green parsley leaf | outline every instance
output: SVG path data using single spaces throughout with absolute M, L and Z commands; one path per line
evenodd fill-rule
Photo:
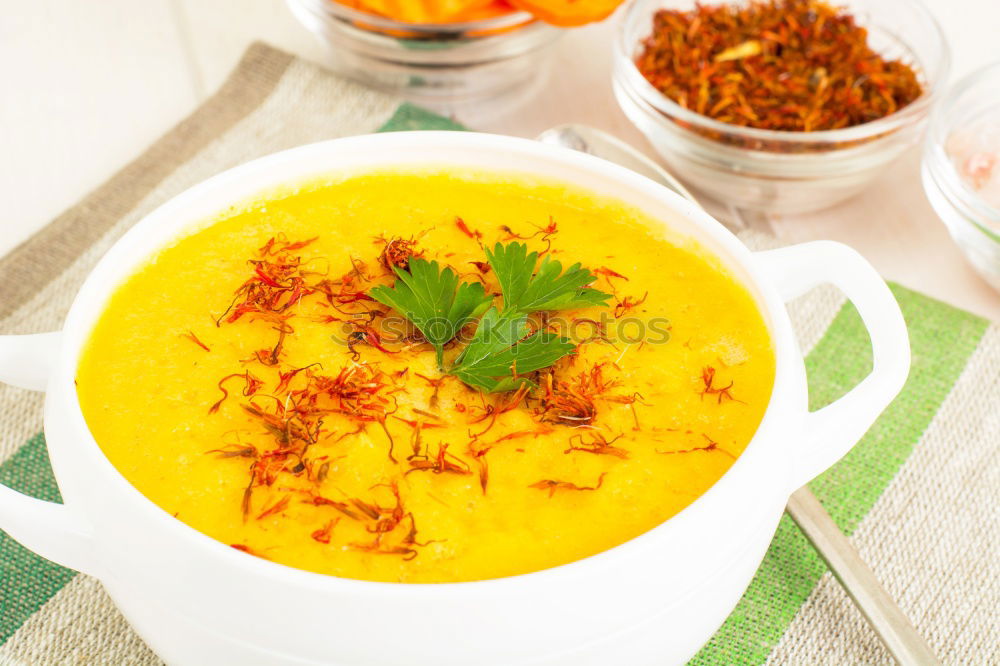
M 559 359 L 571 353 L 575 347 L 570 341 L 552 333 L 543 331 L 528 335 L 527 314 L 499 313 L 495 307 L 488 310 L 481 320 L 473 338 L 449 372 L 465 383 L 488 392 L 502 392 L 516 389 L 531 381 L 521 375 L 550 366 Z
M 411 257 L 408 271 L 394 266 L 397 279 L 393 286 L 377 286 L 367 292 L 373 299 L 396 310 L 412 322 L 435 348 L 439 366 L 443 366 L 443 345 L 455 337 L 461 328 L 480 315 L 490 306 L 492 299 L 479 282 L 461 282 L 457 274 L 449 267 L 441 268 L 437 262 Z
M 498 243 L 491 249 L 486 250 L 487 258 L 500 284 L 504 300 L 504 311 L 527 313 L 544 310 L 560 310 L 606 304 L 611 295 L 585 286 L 597 279 L 594 274 L 577 263 L 563 272 L 561 263 L 546 255 L 535 272 L 539 256 L 537 252 L 528 253 L 526 244 L 516 242 L 505 245 Z
M 462 327 L 478 316 L 483 315 L 472 339 L 448 372 L 467 384 L 489 392 L 511 391 L 532 382 L 523 375 L 548 367 L 574 350 L 575 346 L 568 340 L 547 331 L 531 332 L 526 319 L 530 313 L 545 310 L 560 310 L 606 304 L 611 295 L 585 286 L 595 281 L 595 275 L 578 263 L 563 271 L 562 263 L 547 256 L 540 261 L 538 252 L 528 252 L 524 243 L 497 244 L 486 252 L 487 258 L 500 284 L 504 302 L 503 310 L 491 306 L 492 298 L 479 283 L 462 282 L 452 269 L 440 267 L 437 262 L 412 257 L 407 271 L 394 267 L 397 280 L 392 287 L 378 286 L 368 292 L 371 297 L 407 317 L 436 349 L 439 367 L 443 365 L 443 345 L 455 337 Z

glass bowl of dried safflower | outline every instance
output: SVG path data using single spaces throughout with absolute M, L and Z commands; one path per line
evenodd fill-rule
M 700 191 L 737 207 L 772 213 L 795 213 L 826 208 L 859 192 L 884 173 L 889 165 L 919 140 L 949 68 L 949 50 L 937 22 L 920 0 L 850 0 L 837 7 L 813 0 L 755 0 L 708 5 L 689 0 L 637 0 L 625 16 L 617 38 L 614 71 L 614 92 L 622 109 L 681 178 Z

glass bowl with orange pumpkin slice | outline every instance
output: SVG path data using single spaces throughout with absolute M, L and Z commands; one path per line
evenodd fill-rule
M 622 0 L 389 0 L 286 0 L 295 16 L 317 37 L 330 54 L 329 63 L 338 73 L 379 89 L 401 93 L 431 107 L 449 106 L 458 102 L 496 98 L 515 90 L 528 95 L 532 84 L 543 81 L 546 68 L 545 53 L 566 28 L 600 20 L 610 15 Z

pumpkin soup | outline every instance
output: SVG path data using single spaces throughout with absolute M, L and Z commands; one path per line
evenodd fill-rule
M 336 576 L 377 581 L 442 582 L 487 579 L 539 570 L 596 554 L 651 529 L 687 506 L 720 478 L 749 443 L 767 407 L 774 378 L 774 355 L 764 322 L 749 293 L 705 250 L 631 207 L 558 184 L 529 183 L 515 176 L 428 171 L 367 173 L 279 192 L 226 212 L 158 253 L 118 288 L 96 325 L 78 367 L 77 390 L 87 424 L 108 458 L 137 489 L 176 518 L 227 545 L 268 560 Z

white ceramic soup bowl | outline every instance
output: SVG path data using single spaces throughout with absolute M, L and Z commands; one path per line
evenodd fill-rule
M 46 393 L 45 428 L 50 456 L 65 505 L 41 502 L 0 486 L 0 528 L 46 558 L 98 577 L 135 629 L 162 658 L 173 664 L 337 664 L 341 666 L 551 664 L 667 664 L 685 661 L 712 635 L 739 599 L 763 557 L 790 493 L 836 461 L 855 443 L 902 386 L 909 367 L 909 346 L 902 316 L 887 286 L 859 255 L 845 246 L 825 241 L 754 254 L 704 211 L 650 180 L 598 158 L 530 141 L 472 133 L 415 132 L 345 138 L 296 148 L 229 170 L 179 195 L 143 219 L 109 250 L 87 279 L 72 306 L 61 333 L 0 337 L 0 380 Z M 552 569 L 489 581 L 439 584 L 395 584 L 342 579 L 291 568 L 242 553 L 183 524 L 145 498 L 105 458 L 86 425 L 73 388 L 80 350 L 115 287 L 155 250 L 222 210 L 277 186 L 335 173 L 414 165 L 511 171 L 568 183 L 627 202 L 710 249 L 751 292 L 766 320 L 777 355 L 774 391 L 762 423 L 743 455 L 711 489 L 669 521 L 611 550 Z M 855 303 L 869 331 L 874 353 L 874 371 L 840 400 L 814 413 L 808 412 L 804 365 L 783 303 L 821 283 L 834 283 Z

